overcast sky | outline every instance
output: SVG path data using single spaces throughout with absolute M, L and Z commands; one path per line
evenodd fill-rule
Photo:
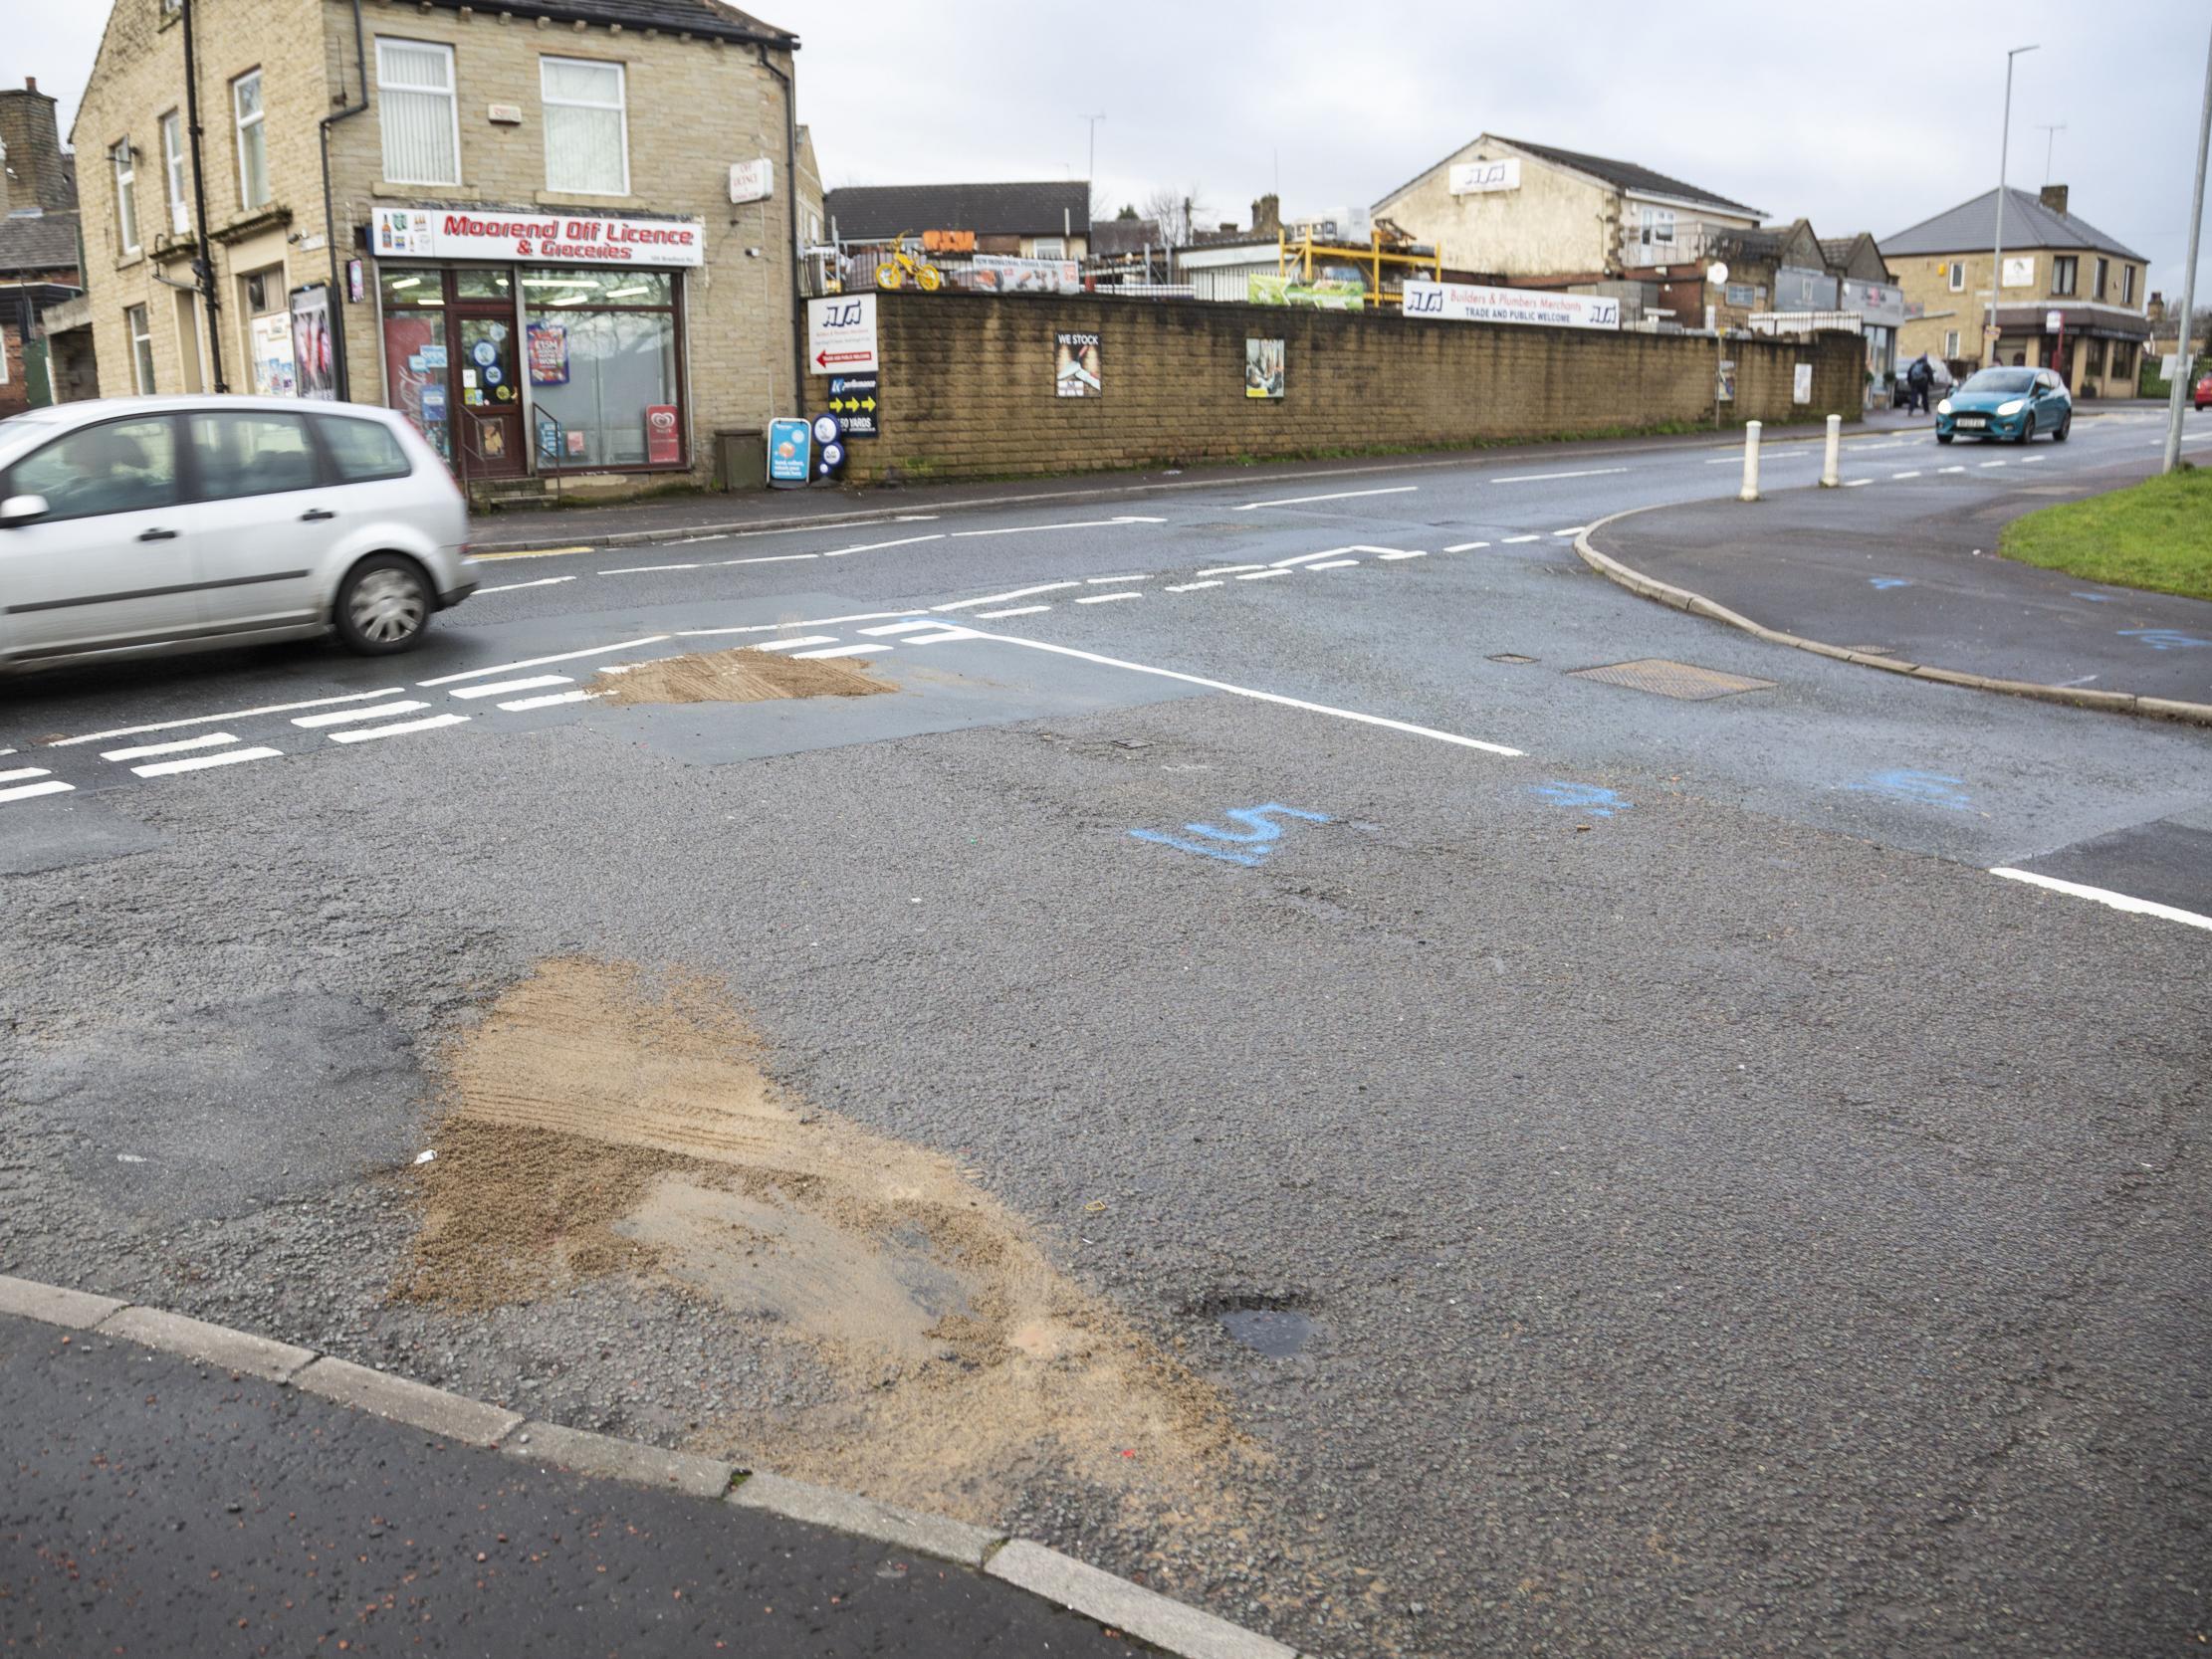
M 2152 261 L 2151 287 L 2174 293 L 2185 254 L 2193 153 L 2212 8 L 2202 0 L 1934 0 L 1673 9 L 1596 0 L 1556 6 L 1348 5 L 1345 0 L 1121 0 L 1079 7 L 1025 0 L 841 0 L 829 5 L 761 0 L 760 13 L 800 35 L 799 100 L 829 185 L 1083 177 L 1091 114 L 1097 113 L 1097 196 L 1110 209 L 1161 187 L 1197 187 L 1213 221 L 1248 222 L 1250 199 L 1279 185 L 1287 215 L 1369 204 L 1483 130 L 1637 161 L 1788 220 L 1804 213 L 1822 236 L 1893 233 L 1990 187 L 1997 169 L 2006 47 L 2036 43 L 2016 74 L 2010 181 L 2031 190 L 2046 182 L 2047 123 L 2060 123 L 2051 176 L 2071 186 L 2074 211 Z M 107 11 L 101 0 L 0 0 L 0 83 L 32 75 L 62 100 L 65 133 Z

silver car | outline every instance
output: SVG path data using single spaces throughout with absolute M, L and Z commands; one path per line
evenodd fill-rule
M 94 400 L 37 409 L 0 422 L 0 670 L 21 670 L 74 659 L 112 658 L 335 633 L 354 652 L 386 655 L 419 645 L 436 610 L 458 603 L 478 586 L 477 566 L 467 555 L 466 503 L 438 456 L 397 413 L 369 406 L 228 396 Z

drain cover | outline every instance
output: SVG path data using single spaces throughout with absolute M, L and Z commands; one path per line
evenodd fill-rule
M 1529 656 L 1507 652 L 1490 655 L 1487 660 L 1502 664 L 1522 665 L 1532 663 L 1537 660 Z
M 1573 671 L 1572 677 L 1594 680 L 1681 700 L 1705 700 L 1761 689 L 1770 689 L 1777 683 L 1760 679 L 1749 678 L 1664 659 L 1646 659 Z

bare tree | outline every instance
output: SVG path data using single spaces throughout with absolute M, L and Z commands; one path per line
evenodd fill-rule
M 1188 246 L 1204 223 L 1210 210 L 1202 187 L 1194 184 L 1186 188 L 1157 187 L 1144 199 L 1140 215 L 1159 224 L 1163 241 L 1170 246 Z

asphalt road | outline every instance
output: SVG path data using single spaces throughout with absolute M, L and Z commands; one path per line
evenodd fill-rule
M 0 803 L 0 869 L 9 869 L 0 1266 L 295 1338 L 579 1425 L 696 1443 L 707 1392 L 741 1412 L 805 1414 L 810 1382 L 753 1329 L 620 1279 L 467 1319 L 388 1301 L 413 1225 L 384 1175 L 418 1143 L 440 1053 L 490 994 L 577 950 L 723 974 L 745 1000 L 781 1086 L 876 1133 L 957 1155 L 1071 1271 L 1217 1387 L 1269 1459 L 1204 1524 L 1125 1503 L 1043 1459 L 1018 1474 L 1007 1525 L 1321 1653 L 2144 1652 L 2201 1640 L 2207 1438 L 2204 1158 L 2211 933 L 1988 875 L 2018 865 L 2212 913 L 2212 873 L 2174 849 L 2212 830 L 2212 748 L 2200 731 L 1922 685 L 1774 647 L 1636 599 L 1581 567 L 1566 533 L 1620 508 L 1731 492 L 1732 456 L 1675 446 L 1309 481 L 1275 475 L 1106 504 L 930 512 L 915 494 L 885 523 L 512 560 L 398 670 L 300 647 L 11 685 L 4 736 L 70 791 Z M 669 709 L 562 702 L 598 664 L 799 637 L 863 647 L 904 696 Z M 1905 498 L 1942 513 L 2086 470 L 2155 462 L 2155 425 L 2088 420 L 2037 468 L 1942 473 L 1924 432 L 1847 444 L 1848 505 Z M 1686 701 L 1580 673 L 1649 658 L 1761 683 Z M 1298 1314 L 1288 1353 L 1246 1346 L 1221 1314 Z M 132 768 L 260 746 L 274 756 L 147 778 Z M 1818 471 L 1810 446 L 1768 454 L 1770 490 Z M 457 716 L 462 722 L 342 744 L 332 733 Z M 217 733 L 236 739 L 158 756 L 103 756 Z M 296 724 L 403 703 L 383 722 Z

